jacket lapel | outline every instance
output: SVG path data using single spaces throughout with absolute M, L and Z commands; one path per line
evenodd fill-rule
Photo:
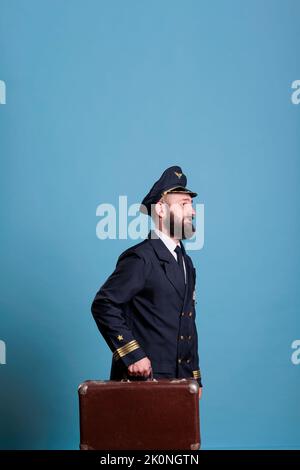
M 190 258 L 186 253 L 183 243 L 181 242 L 182 253 L 183 253 L 186 269 L 187 284 L 186 285 L 184 300 L 184 306 L 187 300 L 187 299 L 191 297 L 192 295 L 192 291 L 194 288 L 193 272 L 194 268 L 192 262 Z
M 179 266 L 174 257 L 170 252 L 163 242 L 154 232 L 150 231 L 148 235 L 148 238 L 156 254 L 159 259 L 167 277 L 182 299 L 184 299 L 186 289 L 183 277 Z

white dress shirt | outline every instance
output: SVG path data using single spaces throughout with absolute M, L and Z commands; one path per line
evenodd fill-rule
M 178 244 L 179 247 L 180 245 L 179 241 L 177 244 L 167 235 L 156 228 L 155 227 L 154 231 L 156 234 L 162 241 L 171 253 L 177 262 L 177 253 L 174 251 Z M 184 257 L 182 258 L 183 260 L 184 274 L 185 282 L 186 284 L 186 269 L 185 264 Z

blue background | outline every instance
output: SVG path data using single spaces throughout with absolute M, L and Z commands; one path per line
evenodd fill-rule
M 299 405 L 300 367 L 291 363 L 291 342 L 300 337 L 299 258 L 299 129 L 300 107 L 291 103 L 291 82 L 300 78 L 299 39 L 300 1 L 220 1 L 118 1 L 0 0 L 0 77 L 7 86 L 6 104 L 0 106 L 1 204 L 0 248 L 1 252 L 0 337 L 7 346 L 7 365 L 0 365 L 0 446 L 4 449 L 78 449 L 79 435 L 77 384 L 88 378 L 108 378 L 111 354 L 92 319 L 89 306 L 97 290 L 114 268 L 118 255 L 136 241 L 126 240 L 100 241 L 96 236 L 96 207 L 103 202 L 118 204 L 118 195 L 128 195 L 129 203 L 139 202 L 165 168 L 178 163 L 188 176 L 188 186 L 200 193 L 197 201 L 205 204 L 205 248 L 190 253 L 197 269 L 197 317 L 204 391 L 201 406 L 202 448 L 300 448 Z

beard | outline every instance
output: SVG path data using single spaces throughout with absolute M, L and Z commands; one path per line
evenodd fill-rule
M 171 237 L 181 240 L 188 239 L 192 237 L 196 230 L 192 222 L 192 217 L 187 217 L 180 219 L 173 213 L 175 212 L 170 211 L 165 223 L 165 227 L 168 231 Z

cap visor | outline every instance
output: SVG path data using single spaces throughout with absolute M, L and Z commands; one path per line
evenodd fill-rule
M 183 193 L 190 194 L 190 195 L 192 198 L 197 196 L 197 193 L 192 191 L 187 188 L 179 186 L 175 188 L 173 188 L 169 191 L 166 191 L 167 195 L 169 193 Z

